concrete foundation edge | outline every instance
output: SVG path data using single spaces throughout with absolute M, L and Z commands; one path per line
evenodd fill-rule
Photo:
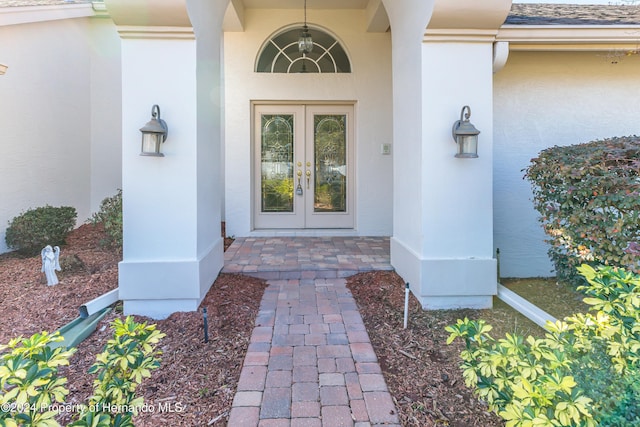
M 133 314 L 146 316 L 156 319 L 163 319 L 176 312 L 197 310 L 200 303 L 217 277 L 223 266 L 223 241 L 219 238 L 200 259 L 188 260 L 144 261 L 122 261 L 119 265 L 119 289 L 125 315 Z
M 441 259 L 423 258 L 394 237 L 390 241 L 391 251 L 391 263 L 400 276 L 410 283 L 411 290 L 424 309 L 441 309 L 470 308 L 479 309 L 492 307 L 493 296 L 497 294 L 497 264 L 494 258 L 447 258 Z

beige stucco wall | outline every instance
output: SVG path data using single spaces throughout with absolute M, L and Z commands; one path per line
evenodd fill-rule
M 255 61 L 261 46 L 269 37 L 283 28 L 299 22 L 302 18 L 300 10 L 263 10 L 247 9 L 245 17 L 245 31 L 225 33 L 225 149 L 225 217 L 228 235 L 247 236 L 252 230 L 251 205 L 251 101 L 261 100 L 310 102 L 319 101 L 355 101 L 356 130 L 356 226 L 358 234 L 371 235 L 392 235 L 392 155 L 381 155 L 380 144 L 392 142 L 392 107 L 390 33 L 366 33 L 365 11 L 351 10 L 332 11 L 324 10 L 310 10 L 308 14 L 309 25 L 324 28 L 340 41 L 351 59 L 352 74 L 270 74 L 253 72 Z
M 640 73 L 640 60 L 637 56 L 625 57 L 614 65 L 608 52 L 511 52 L 505 68 L 494 76 L 494 220 L 495 246 L 501 249 L 501 272 L 504 277 L 550 276 L 551 267 L 546 253 L 547 247 L 543 242 L 545 237 L 533 206 L 531 188 L 522 171 L 541 150 L 549 146 L 575 144 L 615 136 L 639 134 L 640 88 L 638 77 Z
M 0 253 L 6 250 L 4 238 L 8 221 L 25 210 L 49 204 L 53 206 L 70 205 L 78 210 L 78 225 L 83 223 L 106 195 L 114 194 L 120 184 L 120 118 L 119 47 L 116 30 L 110 20 L 90 18 L 48 20 L 45 12 L 36 16 L 43 18 L 41 22 L 0 26 L 0 62 L 10 66 L 6 74 L 0 77 L 0 230 Z

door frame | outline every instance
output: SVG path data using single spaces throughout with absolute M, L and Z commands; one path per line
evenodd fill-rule
M 277 230 L 305 231 L 320 230 L 356 230 L 356 161 L 355 157 L 356 149 L 356 101 L 251 101 L 251 162 L 251 227 L 254 231 Z M 336 112 L 347 114 L 347 166 L 348 170 L 346 212 L 313 212 L 313 198 L 294 196 L 294 209 L 302 209 L 302 215 L 285 213 L 263 214 L 259 212 L 260 206 L 260 187 L 258 182 L 261 172 L 259 145 L 257 132 L 260 128 L 259 119 L 259 108 L 274 107 L 274 112 L 281 108 L 291 107 L 291 114 L 301 115 L 299 123 L 304 127 L 300 130 L 294 129 L 295 138 L 299 138 L 302 131 L 306 151 L 311 144 L 309 138 L 313 139 L 313 128 L 309 126 L 313 121 L 313 114 L 309 115 L 307 111 L 309 106 L 312 112 L 314 108 L 329 115 L 332 107 L 336 107 Z M 270 216 L 277 217 L 291 215 L 286 226 L 280 225 L 277 220 L 272 221 L 267 218 Z M 298 179 L 294 174 L 295 185 Z M 298 162 L 298 158 L 294 158 L 294 162 Z M 257 220 L 260 216 L 259 225 Z

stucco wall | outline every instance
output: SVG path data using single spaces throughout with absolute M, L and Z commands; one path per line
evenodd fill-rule
M 381 155 L 380 144 L 392 142 L 392 110 L 390 33 L 366 33 L 365 11 L 347 10 L 336 11 L 318 10 L 308 11 L 309 25 L 323 27 L 340 41 L 351 59 L 352 74 L 270 74 L 253 72 L 256 56 L 263 42 L 284 27 L 301 21 L 301 10 L 263 10 L 247 9 L 246 14 L 245 31 L 241 33 L 225 32 L 225 78 L 226 82 L 225 103 L 225 217 L 228 235 L 245 236 L 251 232 L 251 100 L 259 100 L 312 102 L 317 101 L 355 101 L 356 184 L 356 228 L 360 235 L 392 235 L 392 155 Z
M 102 197 L 115 192 L 120 180 L 120 111 L 119 100 L 120 88 L 118 74 L 114 72 L 119 66 L 119 47 L 115 28 L 109 20 L 95 20 L 88 17 L 14 25 L 0 26 L 0 62 L 10 66 L 6 74 L 0 77 L 0 207 L 0 252 L 6 251 L 4 237 L 8 221 L 25 210 L 48 204 L 54 206 L 68 205 L 77 208 L 79 225 L 83 223 L 97 207 Z
M 98 210 L 101 202 L 104 198 L 114 195 L 117 189 L 122 187 L 122 168 L 121 164 L 122 154 L 122 84 L 120 39 L 113 22 L 109 17 L 92 19 L 90 27 L 90 59 L 91 79 L 90 83 L 91 121 L 91 192 L 90 209 L 92 213 Z
M 640 126 L 637 115 L 640 110 L 640 86 L 637 79 L 640 74 L 640 58 L 634 56 L 625 58 L 613 65 L 605 52 L 511 52 L 505 68 L 494 76 L 494 243 L 501 251 L 501 276 L 508 277 L 551 276 L 551 267 L 546 253 L 547 249 L 537 212 L 533 209 L 531 188 L 522 171 L 541 150 L 550 146 L 575 144 L 615 136 L 639 134 Z

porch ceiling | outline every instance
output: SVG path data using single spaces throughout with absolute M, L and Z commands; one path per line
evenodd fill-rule
M 307 9 L 365 9 L 370 1 L 371 0 L 307 0 Z M 303 0 L 242 0 L 244 7 L 248 9 L 301 9 L 303 6 Z
M 372 32 L 386 32 L 389 28 L 389 21 L 385 10 L 381 0 L 307 0 L 307 8 L 312 10 L 329 9 L 336 9 L 340 10 L 355 9 L 365 10 L 367 18 L 367 31 Z M 223 25 L 224 31 L 228 31 L 239 32 L 244 31 L 244 12 L 248 9 L 302 9 L 304 5 L 304 0 L 231 0 L 226 12 Z

